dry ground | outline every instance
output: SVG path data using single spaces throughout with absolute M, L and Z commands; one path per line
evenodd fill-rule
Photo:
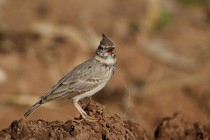
M 94 0 L 90 2 L 83 1 L 49 0 L 37 0 L 33 2 L 16 0 L 12 1 L 0 0 L 0 129 L 7 128 L 14 120 L 18 120 L 22 118 L 25 111 L 35 102 L 38 97 L 42 95 L 65 74 L 75 66 L 84 61 L 92 56 L 101 38 L 102 33 L 106 34 L 117 46 L 117 55 L 118 61 L 116 71 L 112 79 L 103 91 L 92 97 L 95 101 L 104 104 L 110 113 L 117 114 L 122 118 L 131 120 L 140 124 L 150 133 L 153 133 L 164 117 L 171 116 L 176 112 L 182 112 L 189 121 L 208 124 L 210 119 L 210 40 L 209 3 L 201 3 L 185 4 L 177 0 L 169 0 L 149 1 L 143 0 L 121 1 L 117 0 L 101 1 Z M 78 115 L 77 111 L 71 103 L 71 101 L 64 100 L 50 103 L 39 109 L 27 119 L 31 120 L 44 119 L 50 121 L 65 121 Z M 88 98 L 83 102 L 89 102 Z

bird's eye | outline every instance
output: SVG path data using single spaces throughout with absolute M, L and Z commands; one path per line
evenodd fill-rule
M 98 47 L 100 48 L 97 48 L 103 50 L 105 48 L 101 46 Z

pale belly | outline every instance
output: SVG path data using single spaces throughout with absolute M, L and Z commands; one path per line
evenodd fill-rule
M 100 91 L 103 87 L 104 89 L 104 86 L 108 83 L 104 83 L 100 85 L 94 89 L 83 94 L 76 96 L 71 99 L 75 100 L 79 100 L 78 101 L 84 98 L 89 97 Z

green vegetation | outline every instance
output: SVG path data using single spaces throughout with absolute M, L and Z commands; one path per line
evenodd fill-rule
M 205 3 L 209 0 L 178 0 L 180 3 L 194 5 L 200 5 L 207 4 Z
M 172 15 L 171 11 L 167 10 L 168 9 L 163 9 L 160 14 L 160 17 L 155 29 L 156 30 L 161 30 L 162 29 L 171 23 L 172 19 Z

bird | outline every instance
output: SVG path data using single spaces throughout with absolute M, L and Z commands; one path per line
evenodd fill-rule
M 90 97 L 104 88 L 114 73 L 117 59 L 116 58 L 116 47 L 103 33 L 102 35 L 102 39 L 99 44 L 99 45 L 92 58 L 82 63 L 77 66 L 71 71 L 68 73 L 62 78 L 43 95 L 38 100 L 24 115 L 26 117 L 28 116 L 32 113 L 39 107 L 43 104 L 54 100 L 61 99 L 72 99 L 74 105 L 79 112 L 83 119 L 87 119 L 91 117 L 81 108 L 81 107 L 78 102 L 84 98 L 89 97 Z

